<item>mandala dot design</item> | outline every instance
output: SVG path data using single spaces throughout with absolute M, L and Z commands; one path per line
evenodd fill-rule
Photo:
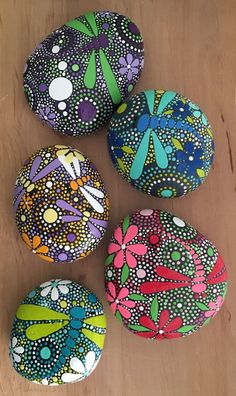
M 137 26 L 128 18 L 117 13 L 107 11 L 103 12 L 88 12 L 67 22 L 44 39 L 35 49 L 28 59 L 24 71 L 24 91 L 31 108 L 43 123 L 63 134 L 77 136 L 90 134 L 106 123 L 121 101 L 125 100 L 139 79 L 144 65 L 144 56 L 143 39 Z
M 128 330 L 137 335 L 148 339 L 159 340 L 178 338 L 192 334 L 208 323 L 218 312 L 224 300 L 227 290 L 227 274 L 225 266 L 221 257 L 215 246 L 194 228 L 186 222 L 171 214 L 160 210 L 144 209 L 134 212 L 125 218 L 115 230 L 108 247 L 108 255 L 105 265 L 105 282 L 106 296 L 113 314 Z
M 149 90 L 135 95 L 120 105 L 112 117 L 108 133 L 108 146 L 111 159 L 117 171 L 132 185 L 137 189 L 150 195 L 162 198 L 172 198 L 184 195 L 196 189 L 205 179 L 209 172 L 214 157 L 214 142 L 211 128 L 205 115 L 198 106 L 182 95 L 171 91 L 155 90 Z
M 75 260 L 84 258 L 96 248 L 101 240 L 107 228 L 109 213 L 109 204 L 107 194 L 101 176 L 93 164 L 80 151 L 67 146 L 57 145 L 41 149 L 30 157 L 19 172 L 16 181 L 13 202 L 16 224 L 22 238 L 29 249 L 40 258 L 49 262 L 71 262 Z
M 45 282 L 27 295 L 18 308 L 14 319 L 9 350 L 10 356 L 13 366 L 18 373 L 27 379 L 38 384 L 54 386 L 79 381 L 90 375 L 97 365 L 101 356 L 106 332 L 106 319 L 101 302 L 97 298 L 89 289 L 69 280 L 56 279 Z

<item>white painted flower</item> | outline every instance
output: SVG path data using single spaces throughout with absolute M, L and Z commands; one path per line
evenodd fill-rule
M 56 280 L 53 280 L 45 282 L 39 286 L 42 288 L 41 293 L 40 291 L 41 296 L 46 297 L 50 292 L 51 294 L 51 299 L 54 301 L 58 300 L 60 292 L 61 293 L 65 295 L 69 292 L 69 288 L 66 286 L 72 282 L 68 280 L 54 279 Z
M 81 380 L 88 376 L 96 367 L 98 363 L 99 359 L 96 362 L 96 356 L 94 351 L 89 351 L 86 356 L 85 359 L 85 364 L 83 364 L 81 360 L 79 358 L 75 357 L 71 358 L 70 363 L 70 365 L 71 369 L 75 371 L 77 373 L 64 373 L 62 376 L 62 381 L 66 383 L 68 383 Z
M 18 341 L 16 337 L 13 337 L 11 341 L 10 350 L 10 355 L 13 361 L 19 363 L 21 361 L 21 357 L 20 355 L 24 352 L 24 348 L 22 346 L 18 346 L 17 348 L 17 343 Z

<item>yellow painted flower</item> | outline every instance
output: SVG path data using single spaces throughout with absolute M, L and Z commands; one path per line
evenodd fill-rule
M 20 204 L 23 208 L 24 209 L 29 210 L 31 207 L 33 203 L 33 202 L 29 195 L 27 194 L 25 194 L 22 199 L 20 203 Z
M 41 242 L 41 238 L 38 236 L 33 236 L 32 243 L 27 233 L 22 233 L 22 238 L 23 240 L 26 244 L 28 248 L 32 250 L 33 253 L 38 255 L 43 259 L 46 261 L 53 262 L 54 260 L 50 257 L 46 255 L 48 253 L 49 249 L 46 245 L 42 245 Z

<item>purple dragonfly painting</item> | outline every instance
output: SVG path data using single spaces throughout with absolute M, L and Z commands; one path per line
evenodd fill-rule
M 103 233 L 101 232 L 100 227 L 104 229 L 104 232 L 107 226 L 108 222 L 109 221 L 103 220 L 101 220 L 91 217 L 90 212 L 88 211 L 81 212 L 65 201 L 60 199 L 55 202 L 59 208 L 63 209 L 69 213 L 62 216 L 62 221 L 69 223 L 70 222 L 76 222 L 81 221 L 88 224 L 89 229 L 94 237 L 99 239 L 100 238 L 101 238 Z

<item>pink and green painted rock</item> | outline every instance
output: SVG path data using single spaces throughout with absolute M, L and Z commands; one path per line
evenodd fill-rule
M 133 333 L 145 338 L 162 340 L 182 337 L 193 333 L 209 322 L 216 314 L 222 305 L 227 289 L 227 273 L 222 259 L 215 246 L 194 228 L 174 215 L 161 210 L 145 209 L 133 213 L 125 218 L 115 230 L 108 248 L 108 256 L 106 261 L 105 280 L 106 296 L 114 315 Z

